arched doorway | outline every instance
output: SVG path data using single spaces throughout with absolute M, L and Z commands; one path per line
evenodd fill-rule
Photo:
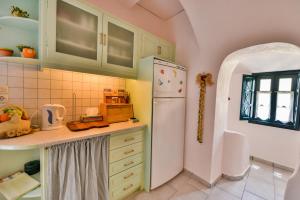
M 213 142 L 212 161 L 212 166 L 211 177 L 214 179 L 218 178 L 222 173 L 222 168 L 223 136 L 224 132 L 227 128 L 228 115 L 226 114 L 229 112 L 228 107 L 228 100 L 230 87 L 230 83 L 233 73 L 237 68 L 242 67 L 248 67 L 261 66 L 260 71 L 269 71 L 271 66 L 273 71 L 278 71 L 300 69 L 300 48 L 294 45 L 285 43 L 269 43 L 254 46 L 242 49 L 234 52 L 227 56 L 223 62 L 220 69 L 217 82 L 216 102 L 215 117 Z M 261 65 L 257 65 L 257 63 L 261 63 Z M 256 65 L 252 64 L 256 62 Z

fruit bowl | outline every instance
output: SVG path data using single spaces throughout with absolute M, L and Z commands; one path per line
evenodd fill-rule
M 0 48 L 0 57 L 5 57 L 12 56 L 14 51 L 10 49 L 2 48 Z

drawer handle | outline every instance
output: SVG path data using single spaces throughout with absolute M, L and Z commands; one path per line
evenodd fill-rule
M 124 138 L 124 142 L 128 142 L 136 139 L 134 137 L 130 137 L 125 139 Z
M 134 152 L 136 150 L 132 149 L 123 153 L 126 155 L 127 155 Z
M 130 162 L 124 164 L 124 167 L 126 167 L 130 165 L 134 164 L 134 161 L 130 161 Z
M 133 188 L 133 184 L 131 184 L 127 187 L 123 188 L 123 191 L 125 191 L 131 188 L 132 186 Z
M 129 178 L 135 174 L 133 172 L 128 175 L 123 177 L 125 180 Z

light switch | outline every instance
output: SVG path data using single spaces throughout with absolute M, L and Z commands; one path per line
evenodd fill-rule
M 8 102 L 8 86 L 4 85 L 0 85 L 0 106 L 6 105 Z

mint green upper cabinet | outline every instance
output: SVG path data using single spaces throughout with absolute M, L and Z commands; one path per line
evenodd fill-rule
M 174 57 L 173 54 L 174 48 L 173 44 L 167 41 L 160 39 L 159 44 L 159 49 L 158 56 L 162 58 L 167 60 L 174 61 Z
M 141 55 L 142 58 L 150 56 L 158 56 L 159 46 L 159 39 L 151 34 L 144 32 L 142 38 Z
M 73 70 L 78 70 L 86 72 L 97 71 L 100 67 L 102 48 L 100 34 L 102 31 L 102 13 L 84 4 L 74 0 L 48 0 L 47 17 L 47 25 L 45 34 L 47 35 L 45 58 L 44 59 L 46 65 L 59 65 L 55 67 Z
M 119 75 L 123 75 L 129 77 L 135 77 L 136 73 L 137 55 L 139 33 L 136 28 L 109 16 L 105 15 L 103 19 L 103 47 L 102 62 L 102 66 L 101 70 L 105 71 L 106 73 Z
M 174 55 L 175 49 L 173 44 L 167 41 L 153 35 L 149 33 L 145 32 L 143 32 L 142 41 L 141 52 L 141 56 L 142 58 L 150 56 L 155 56 L 166 60 L 173 61 L 175 60 Z

